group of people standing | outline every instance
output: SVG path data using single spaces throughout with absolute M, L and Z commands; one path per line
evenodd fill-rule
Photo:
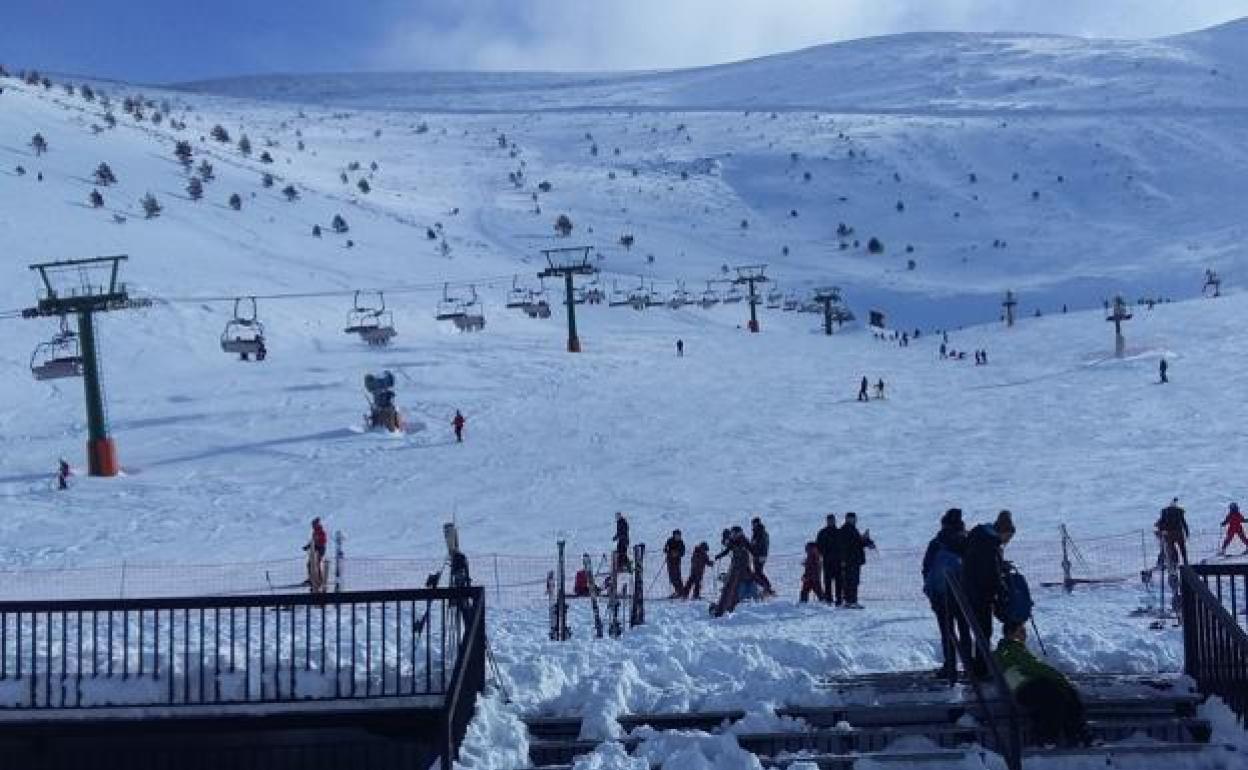
M 860 609 L 858 592 L 862 567 L 866 560 L 866 550 L 876 548 L 868 530 L 860 533 L 857 526 L 857 514 L 852 511 L 845 513 L 843 525 L 837 526 L 836 514 L 827 514 L 825 526 L 818 531 L 816 539 L 806 543 L 800 601 L 807 602 L 812 592 L 818 601 L 840 607 Z

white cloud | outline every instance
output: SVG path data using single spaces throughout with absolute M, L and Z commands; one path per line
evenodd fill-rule
M 382 69 L 491 69 L 604 70 L 684 67 L 735 60 L 845 39 L 919 30 L 1048 32 L 1103 37 L 1154 37 L 1199 28 L 1248 14 L 1247 0 L 904 0 L 479 0 L 456 4 L 447 19 L 416 12 L 394 20 L 388 37 L 379 48 L 373 64 Z

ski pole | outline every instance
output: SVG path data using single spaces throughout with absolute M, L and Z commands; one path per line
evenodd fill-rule
M 1047 657 L 1047 650 L 1044 643 L 1034 619 L 1034 616 L 1029 618 L 1038 643 L 1044 656 Z

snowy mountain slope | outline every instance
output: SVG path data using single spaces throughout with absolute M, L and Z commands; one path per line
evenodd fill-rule
M 1071 112 L 1244 109 L 1248 68 L 1242 50 L 1248 30 L 1242 20 L 1195 33 L 1156 40 L 1097 40 L 1037 34 L 910 33 L 837 43 L 741 62 L 677 71 L 610 74 L 422 72 L 337 75 L 272 75 L 183 83 L 176 87 L 192 92 L 386 109 L 530 111 L 534 109 L 678 108 L 687 109 L 763 109 L 800 108 L 839 112 L 880 111 L 918 112 L 1024 110 Z

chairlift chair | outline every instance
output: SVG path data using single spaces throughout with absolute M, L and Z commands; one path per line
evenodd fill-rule
M 62 316 L 60 332 L 50 340 L 39 344 L 32 353 L 30 364 L 31 371 L 35 379 L 40 381 L 83 376 L 83 361 L 76 333 L 68 329 L 66 321 Z
M 531 318 L 545 319 L 551 317 L 551 310 L 549 302 L 543 297 L 539 299 L 535 293 L 524 310 L 527 316 Z
M 618 288 L 613 280 L 613 286 L 608 304 L 609 307 L 613 307 L 626 306 L 631 304 L 631 298 L 628 293 Z
M 649 304 L 649 291 L 647 290 L 643 279 L 639 279 L 639 286 L 630 291 L 628 298 L 628 302 L 629 306 L 636 310 L 644 310 Z
M 518 275 L 513 278 L 513 284 L 508 296 L 505 306 L 510 309 L 518 309 L 527 311 L 532 302 L 532 291 L 518 285 Z
M 782 307 L 784 297 L 783 292 L 777 288 L 772 290 L 767 294 L 766 303 L 766 307 L 770 309 L 778 309 Z
M 344 332 L 348 334 L 356 334 L 370 346 L 380 346 L 388 344 L 397 334 L 394 326 L 392 313 L 386 309 L 383 292 L 377 292 L 379 301 L 377 307 L 360 305 L 360 291 L 356 291 L 352 310 L 348 312 L 347 323 Z
M 226 324 L 221 335 L 220 344 L 223 352 L 239 355 L 242 360 L 248 360 L 248 356 L 255 355 L 257 360 L 263 360 L 266 355 L 266 344 L 263 324 L 259 321 L 256 299 L 252 296 L 249 300 L 251 309 L 250 315 L 244 316 L 240 312 L 244 298 L 235 298 L 233 316 Z
M 714 289 L 711 282 L 707 281 L 707 290 L 703 292 L 700 304 L 703 309 L 708 309 L 720 303 L 720 296 Z
M 734 285 L 729 288 L 724 294 L 721 301 L 725 304 L 732 304 L 741 302 L 744 298 L 744 294 L 740 288 Z
M 645 307 L 660 307 L 664 305 L 665 301 L 656 289 L 653 282 L 652 282 L 649 289 L 646 293 L 645 298 Z
M 782 309 L 785 312 L 797 311 L 800 305 L 800 301 L 797 295 L 793 293 L 789 293 L 785 298 L 783 302 Z
M 667 306 L 672 309 L 678 309 L 689 303 L 689 295 L 684 287 L 683 282 L 678 282 L 677 288 L 670 297 L 667 302 Z
M 458 307 L 458 315 L 450 317 L 456 328 L 461 331 L 481 331 L 485 325 L 485 320 L 482 305 L 474 286 L 470 286 L 471 297 L 461 302 Z
M 584 295 L 585 301 L 589 304 L 598 304 L 604 301 L 606 297 L 599 278 L 595 276 L 584 290 Z
M 437 305 L 436 320 L 450 320 L 455 321 L 461 318 L 465 315 L 464 302 L 457 298 L 449 294 L 449 284 L 444 284 L 443 297 Z

